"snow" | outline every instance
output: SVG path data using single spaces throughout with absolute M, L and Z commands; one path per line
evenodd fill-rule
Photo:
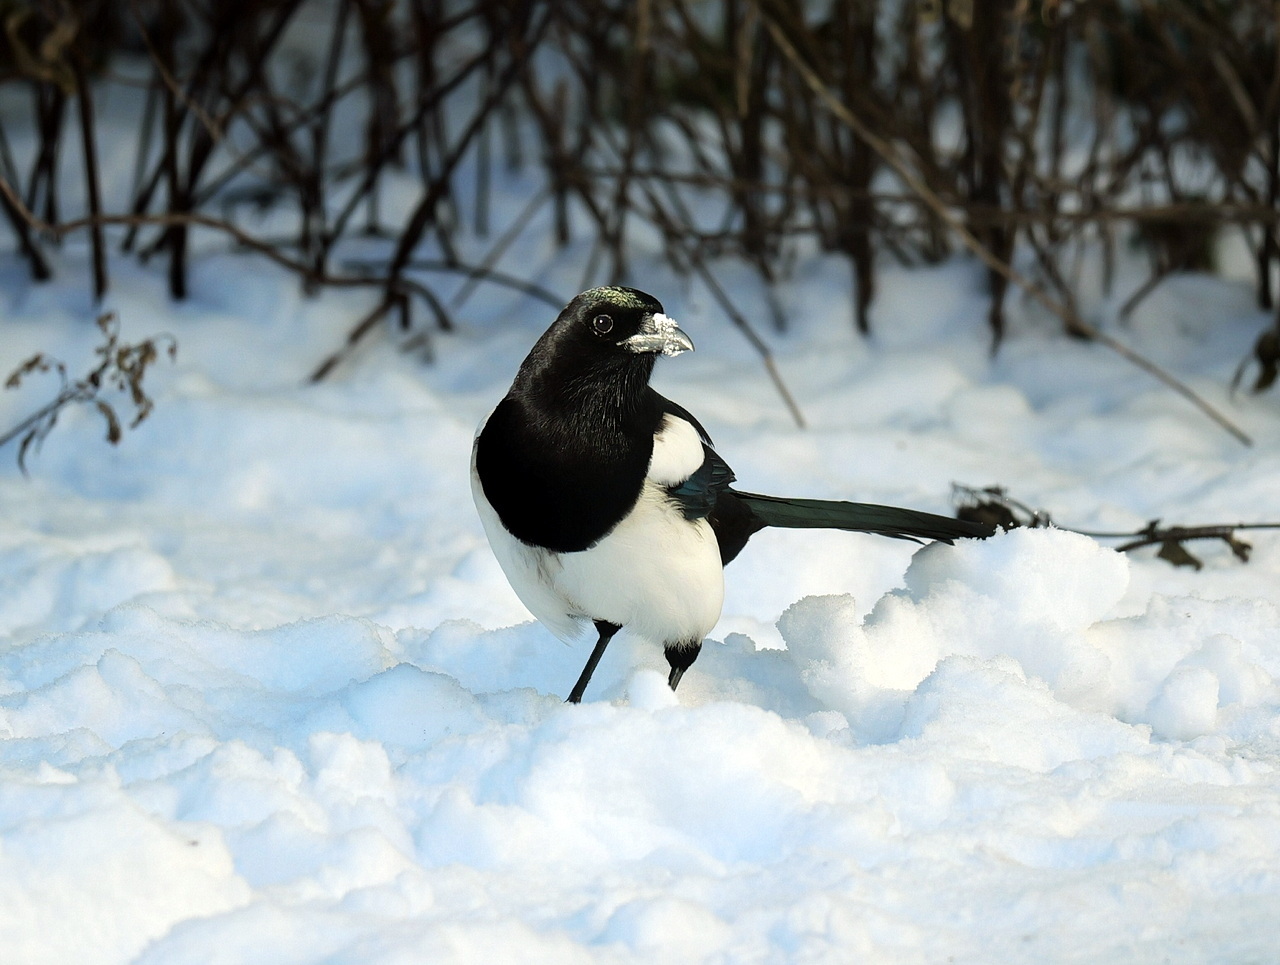
M 156 411 L 114 449 L 92 410 L 68 413 L 21 476 L 11 447 L 0 452 L 0 938 L 5 963 L 775 962 L 1246 962 L 1272 959 L 1280 927 L 1280 534 L 1257 531 L 1247 566 L 1221 544 L 1194 544 L 1204 570 L 1175 569 L 1146 550 L 1129 557 L 1065 529 L 1022 530 L 949 548 L 822 532 L 762 532 L 728 570 L 725 615 L 675 695 L 660 651 L 623 633 L 612 644 L 581 707 L 562 703 L 591 645 L 565 646 L 528 618 L 493 560 L 471 502 L 466 470 L 474 431 L 553 312 L 515 294 L 483 286 L 450 335 L 433 334 L 430 366 L 384 337 L 315 388 L 303 378 L 369 306 L 369 294 L 340 290 L 309 301 L 279 270 L 202 237 L 190 302 L 169 304 L 161 271 L 113 258 L 110 299 L 128 340 L 171 331 L 180 355 L 147 376 Z M 965 260 L 909 271 L 885 266 L 869 341 L 852 334 L 844 266 L 809 255 L 776 293 L 793 323 L 785 334 L 756 318 L 811 426 L 796 430 L 751 351 L 705 295 L 638 250 L 636 282 L 659 297 L 699 349 L 658 365 L 659 388 L 698 414 L 747 489 L 949 510 L 950 483 L 1000 484 L 1079 529 L 1137 529 L 1153 518 L 1185 523 L 1280 519 L 1280 419 L 1274 395 L 1227 397 L 1229 375 L 1265 323 L 1242 283 L 1195 276 L 1170 278 L 1116 334 L 1184 377 L 1256 437 L 1246 450 L 1170 392 L 1103 349 L 1070 341 L 1015 295 L 1008 343 L 989 356 L 979 269 Z M 13 253 L 0 259 L 0 375 L 38 349 L 83 366 L 95 344 L 82 241 L 58 254 L 59 281 L 35 286 Z M 551 249 L 536 231 L 511 259 L 571 296 L 586 252 Z M 0 429 L 36 407 L 52 389 L 38 380 L 0 396 Z M 750 305 L 759 284 L 728 266 L 723 280 Z M 1140 280 L 1130 265 L 1127 285 L 1089 307 L 1104 318 Z

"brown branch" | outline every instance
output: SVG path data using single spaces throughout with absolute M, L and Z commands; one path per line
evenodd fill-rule
M 79 105 L 79 114 L 85 170 L 86 196 L 90 216 L 95 219 L 101 216 L 100 176 L 99 171 L 92 97 L 86 75 L 83 55 L 78 51 L 72 51 L 70 55 Z M 99 301 L 105 296 L 108 286 L 106 252 L 101 223 L 95 223 L 89 227 L 91 242 L 95 299 Z
M 130 7 L 135 26 L 148 53 L 150 61 L 164 85 L 174 99 L 182 104 L 201 124 L 215 143 L 223 140 L 223 132 L 221 126 L 190 96 L 166 66 L 148 31 L 146 21 L 139 8 L 139 0 L 130 0 Z
M 1128 552 L 1149 546 L 1160 545 L 1159 556 L 1174 565 L 1200 568 L 1202 564 L 1181 545 L 1190 541 L 1209 539 L 1223 541 L 1242 562 L 1248 562 L 1252 547 L 1235 535 L 1239 531 L 1280 529 L 1280 522 L 1162 526 L 1160 518 L 1153 520 L 1139 530 L 1112 532 L 1085 530 L 1064 526 L 1054 521 L 1047 511 L 1034 509 L 1011 495 L 1001 486 L 974 487 L 953 484 L 953 497 L 960 504 L 957 514 L 960 518 L 989 522 L 1006 530 L 1019 527 L 1038 528 L 1052 527 L 1096 539 L 1121 539 L 1127 541 L 1115 548 L 1119 552 Z
M 287 256 L 274 244 L 251 235 L 229 221 L 193 212 L 171 212 L 137 215 L 102 215 L 77 219 L 57 224 L 50 224 L 35 216 L 22 202 L 6 179 L 0 175 L 0 194 L 35 231 L 60 239 L 67 234 L 100 226 L 204 227 L 226 234 L 238 244 L 266 257 L 278 265 L 314 284 L 329 287 L 390 287 L 394 295 L 416 295 L 432 306 L 438 317 L 448 318 L 430 290 L 408 279 L 350 275 L 338 275 L 317 271 L 313 265 Z M 445 322 L 443 328 L 451 327 Z
M 313 384 L 323 381 L 338 365 L 350 355 L 367 334 L 377 326 L 393 307 L 393 299 L 385 296 L 361 321 L 349 331 L 342 346 L 324 359 L 313 371 L 307 380 Z
M 424 259 L 412 259 L 405 264 L 407 269 L 466 276 L 466 286 L 474 286 L 480 283 L 487 282 L 515 290 L 543 302 L 558 311 L 569 301 L 537 284 L 494 269 L 486 264 L 472 265 L 456 260 Z M 385 271 L 388 263 L 384 260 L 366 260 L 348 259 L 342 263 L 349 269 L 372 269 Z M 457 306 L 460 301 L 456 295 L 451 301 L 451 305 Z
M 692 265 L 721 307 L 757 351 L 769 377 L 798 427 L 802 429 L 806 428 L 806 421 L 794 397 L 784 381 L 768 346 L 757 334 L 743 315 L 737 310 L 732 301 L 701 258 L 693 254 L 691 258 Z

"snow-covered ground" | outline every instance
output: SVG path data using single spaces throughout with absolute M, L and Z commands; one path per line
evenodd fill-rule
M 167 330 L 181 349 L 148 376 L 155 413 L 113 449 L 94 410 L 68 413 L 21 476 L 12 444 L 0 456 L 0 961 L 43 963 L 847 962 L 1265 962 L 1280 944 L 1280 533 L 1257 532 L 1247 566 L 1221 544 L 1192 544 L 1206 565 L 1199 573 L 1059 530 L 1021 531 L 949 548 L 833 533 L 763 532 L 730 568 L 723 620 L 674 696 L 660 651 L 623 635 L 612 645 L 581 707 L 562 703 L 586 656 L 529 621 L 490 554 L 470 501 L 466 470 L 473 432 L 555 310 L 490 286 L 457 312 L 458 331 L 433 337 L 434 365 L 382 338 L 317 388 L 303 379 L 368 306 L 371 295 L 336 291 L 308 301 L 285 274 L 205 238 L 187 304 L 168 302 L 161 270 L 114 259 L 111 298 L 129 340 Z M 658 387 L 699 415 L 746 489 L 883 502 L 948 513 L 951 483 L 1001 484 L 1075 528 L 1136 529 L 1157 516 L 1178 524 L 1280 519 L 1280 396 L 1227 398 L 1226 382 L 1264 323 L 1245 284 L 1202 277 L 1172 278 L 1122 327 L 1106 319 L 1141 279 L 1131 265 L 1113 298 L 1091 302 L 1097 318 L 1229 412 L 1257 441 L 1249 450 L 1107 350 L 1066 340 L 1028 304 L 1012 299 L 1013 334 L 994 359 L 987 353 L 980 271 L 966 260 L 909 272 L 886 265 L 869 342 L 852 334 L 844 265 L 807 257 L 777 294 L 793 323 L 785 335 L 756 318 L 811 426 L 797 431 L 751 351 L 702 290 L 673 277 L 640 247 L 632 282 L 655 293 L 698 344 L 697 353 L 659 363 Z M 0 256 L 0 377 L 38 349 L 85 368 L 96 340 L 80 238 L 62 251 L 56 283 L 35 286 L 14 254 Z M 534 231 L 510 262 L 568 298 L 580 284 L 585 250 L 555 251 Z M 50 377 L 0 395 L 0 431 L 36 407 L 54 389 Z M 721 276 L 745 306 L 764 303 L 751 276 L 726 266 Z

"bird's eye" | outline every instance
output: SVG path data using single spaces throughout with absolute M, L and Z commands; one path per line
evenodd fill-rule
M 614 324 L 612 317 L 606 314 L 601 314 L 594 317 L 592 321 L 593 330 L 600 335 L 607 335 L 612 331 Z

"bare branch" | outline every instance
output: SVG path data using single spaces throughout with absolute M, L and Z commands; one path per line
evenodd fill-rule
M 903 181 L 962 242 L 965 246 L 988 267 L 1022 289 L 1063 322 L 1068 331 L 1081 333 L 1107 347 L 1183 396 L 1216 423 L 1245 445 L 1252 445 L 1252 439 L 1223 414 L 1170 373 L 1082 318 L 1072 307 L 1054 298 L 1043 287 L 1025 276 L 995 254 L 977 238 L 945 201 L 920 177 L 901 155 L 895 146 L 875 132 L 833 95 L 814 70 L 801 57 L 771 13 L 762 7 L 761 12 L 774 41 L 825 107 L 876 151 Z

